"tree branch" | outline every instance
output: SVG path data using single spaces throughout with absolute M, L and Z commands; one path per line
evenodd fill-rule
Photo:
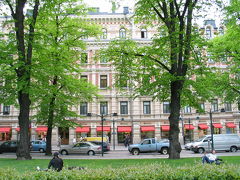
M 158 60 L 150 56 L 148 56 L 141 54 L 136 54 L 138 53 L 134 54 L 132 54 L 131 55 L 133 55 L 137 57 L 146 57 L 152 60 L 157 63 L 161 66 L 166 70 L 169 72 L 170 72 L 170 69 L 164 64 Z M 128 55 L 130 55 L 130 54 L 130 53 L 125 52 L 121 51 L 115 51 L 113 52 L 118 52 Z
M 15 20 L 15 13 L 11 4 L 9 0 L 6 0 L 6 2 L 8 5 L 11 11 L 12 16 Z

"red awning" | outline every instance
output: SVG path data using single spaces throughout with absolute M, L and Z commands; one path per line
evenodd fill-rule
M 213 127 L 216 128 L 223 128 L 221 124 L 222 123 L 213 123 Z
M 47 126 L 40 126 L 36 128 L 36 131 L 39 132 L 47 132 L 48 128 Z
M 226 126 L 229 128 L 236 128 L 236 126 L 233 122 L 229 122 L 225 124 L 227 125 Z
M 123 127 L 118 127 L 118 132 L 131 132 L 132 130 L 131 126 L 121 126 Z
M 169 131 L 170 130 L 170 126 L 168 125 L 162 125 L 161 127 L 162 131 Z
M 110 132 L 110 128 L 111 130 L 110 126 L 104 126 L 103 129 L 103 131 Z M 100 126 L 99 128 L 98 126 L 96 130 L 98 131 L 102 131 L 102 127 Z
M 199 128 L 205 130 L 203 129 L 208 129 L 209 128 L 207 124 L 198 124 Z
M 194 128 L 195 127 L 191 124 L 186 124 L 184 125 L 185 129 L 189 130 L 193 130 Z
M 17 130 L 15 131 L 18 131 L 19 133 L 20 129 L 19 127 L 15 129 Z
M 75 131 L 78 133 L 85 132 L 90 132 L 90 127 L 77 127 Z
M 155 131 L 155 127 L 153 126 L 142 126 L 141 129 L 142 132 L 149 131 Z
M 2 133 L 6 133 L 10 132 L 11 128 L 7 127 L 0 127 L 0 132 Z

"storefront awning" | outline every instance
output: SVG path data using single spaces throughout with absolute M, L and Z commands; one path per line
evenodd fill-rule
M 155 127 L 153 126 L 141 126 L 141 130 L 142 132 L 149 131 L 155 131 Z
M 48 128 L 47 126 L 38 126 L 36 129 L 37 132 L 47 132 Z
M 226 122 L 226 127 L 231 128 L 236 128 L 236 125 L 232 122 L 228 122 L 227 124 Z
M 7 127 L 0 127 L 0 132 L 3 133 L 7 133 L 11 131 L 11 128 Z
M 15 131 L 18 131 L 19 133 L 20 129 L 19 127 L 15 129 L 17 130 Z
M 76 127 L 76 130 L 74 130 L 78 133 L 85 132 L 85 133 L 90 132 L 90 127 Z
M 199 128 L 205 130 L 203 129 L 208 129 L 209 128 L 207 124 L 198 124 L 198 126 Z
M 223 128 L 221 124 L 222 123 L 213 123 L 213 127 L 216 128 Z
M 131 126 L 121 126 L 123 127 L 118 127 L 117 131 L 120 132 L 131 132 L 132 130 Z
M 108 132 L 110 132 L 111 129 L 110 126 L 104 126 L 103 129 L 103 131 Z M 102 131 L 102 127 L 100 126 L 99 128 L 98 126 L 96 130 L 98 131 Z
M 170 130 L 170 126 L 168 125 L 162 125 L 161 128 L 162 131 L 169 131 Z
M 193 130 L 194 128 L 195 127 L 191 124 L 185 124 L 184 127 L 186 130 Z

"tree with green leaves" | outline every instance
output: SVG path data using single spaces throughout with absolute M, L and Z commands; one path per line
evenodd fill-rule
M 216 71 L 216 76 L 212 79 L 214 80 L 213 84 L 216 88 L 214 92 L 220 95 L 224 98 L 226 102 L 237 102 L 239 105 L 240 99 L 240 45 L 240 2 L 237 0 L 232 0 L 229 5 L 225 7 L 225 15 L 226 19 L 225 20 L 226 30 L 224 34 L 220 35 L 216 38 L 209 42 L 208 51 L 210 51 L 214 60 L 214 61 L 222 63 L 227 65 L 225 70 Z
M 149 26 L 156 29 L 157 33 L 153 36 L 151 45 L 146 46 L 140 45 L 138 43 L 128 39 L 122 39 L 114 41 L 110 44 L 107 50 L 103 52 L 104 56 L 108 57 L 115 67 L 118 73 L 116 76 L 118 84 L 130 82 L 129 86 L 134 90 L 136 96 L 151 96 L 156 99 L 164 101 L 170 101 L 170 114 L 169 118 L 170 126 L 169 140 L 170 140 L 169 159 L 176 159 L 180 158 L 181 146 L 179 142 L 179 121 L 181 106 L 186 105 L 194 107 L 199 107 L 199 102 L 210 97 L 206 94 L 202 83 L 204 79 L 203 73 L 205 70 L 205 60 L 197 55 L 200 51 L 204 44 L 196 29 L 192 24 L 194 13 L 200 8 L 197 4 L 201 4 L 205 1 L 191 0 L 178 1 L 174 0 L 138 0 L 136 3 L 134 16 L 137 23 L 143 22 L 147 28 Z M 202 76 L 197 79 L 192 77 L 199 75 Z
M 94 86 L 86 81 L 86 79 L 81 79 L 82 67 L 81 56 L 85 56 L 86 44 L 82 39 L 86 37 L 95 37 L 100 33 L 100 28 L 94 24 L 90 24 L 86 17 L 88 9 L 79 0 L 53 0 L 43 7 L 39 15 L 38 23 L 36 24 L 37 30 L 37 40 L 35 44 L 32 73 L 34 83 L 32 83 L 33 99 L 37 113 L 33 118 L 36 119 L 38 124 L 46 124 L 48 127 L 46 140 L 47 142 L 46 155 L 51 155 L 52 151 L 51 147 L 52 133 L 53 127 L 60 127 L 67 128 L 79 125 L 73 119 L 77 120 L 79 116 L 74 107 L 78 107 L 81 102 L 90 102 L 92 98 L 97 96 L 97 87 Z
M 30 97 L 31 75 L 32 54 L 33 50 L 33 45 L 35 37 L 35 26 L 37 19 L 39 10 L 40 2 L 39 0 L 31 0 L 33 1 L 21 0 L 16 1 L 8 0 L 4 0 L 0 2 L 0 6 L 7 6 L 10 11 L 12 22 L 14 25 L 12 29 L 9 34 L 11 36 L 7 43 L 5 42 L 1 43 L 4 51 L 1 55 L 1 70 L 7 73 L 2 77 L 8 77 L 4 79 L 4 85 L 0 88 L 2 89 L 1 93 L 7 95 L 6 99 L 10 100 L 17 99 L 18 101 L 19 109 L 19 113 L 18 120 L 20 128 L 20 139 L 18 144 L 17 155 L 17 160 L 26 160 L 31 159 L 30 151 L 29 149 L 30 145 L 30 141 L 29 129 L 30 125 L 29 116 L 31 101 Z M 28 5 L 32 9 L 30 13 L 25 14 L 25 6 Z M 7 88 L 7 89 L 11 91 L 3 91 Z M 10 84 L 11 81 L 15 84 Z M 4 37 L 7 34 L 3 34 Z

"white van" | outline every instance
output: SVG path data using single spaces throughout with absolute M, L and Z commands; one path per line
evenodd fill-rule
M 239 148 L 240 150 L 240 137 L 236 134 L 215 134 L 213 135 L 214 149 L 217 150 L 227 151 L 236 152 Z M 211 149 L 212 146 L 211 135 L 207 135 L 202 138 L 198 140 L 195 141 L 192 145 L 192 146 L 191 150 L 195 152 L 196 153 L 203 153 L 206 151 L 212 150 Z

